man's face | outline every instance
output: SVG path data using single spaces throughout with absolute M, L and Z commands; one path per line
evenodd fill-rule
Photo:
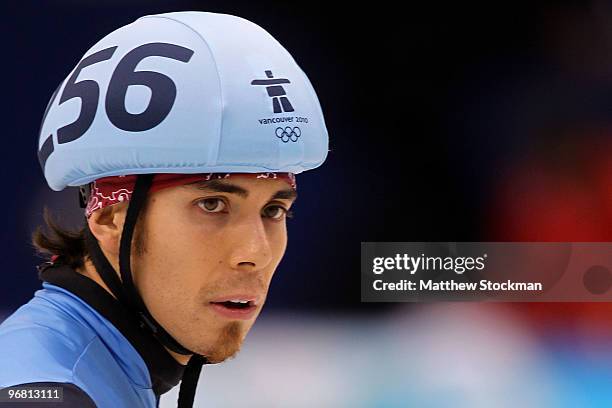
M 135 233 L 141 236 L 141 248 L 132 251 L 132 266 L 134 282 L 153 317 L 181 344 L 194 352 L 207 356 L 210 362 L 220 362 L 236 354 L 263 306 L 272 277 L 285 251 L 287 243 L 286 218 L 284 209 L 289 209 L 293 201 L 291 188 L 285 181 L 278 179 L 261 179 L 233 176 L 229 178 L 168 188 L 149 194 L 146 211 Z M 254 311 L 246 316 L 236 317 L 234 310 L 211 301 L 256 298 Z

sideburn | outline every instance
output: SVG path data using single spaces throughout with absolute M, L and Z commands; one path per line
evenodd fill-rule
M 144 203 L 138 215 L 137 221 L 134 230 L 133 240 L 134 250 L 135 255 L 142 257 L 146 252 L 146 229 L 144 225 L 145 221 L 148 203 L 148 198 Z

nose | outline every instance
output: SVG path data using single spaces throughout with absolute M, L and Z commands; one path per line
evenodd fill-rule
M 232 245 L 230 261 L 232 268 L 246 272 L 251 271 L 261 270 L 267 267 L 272 259 L 272 253 L 270 243 L 263 220 L 259 215 L 252 217 L 246 217 L 238 223 L 232 231 L 233 236 L 229 241 Z

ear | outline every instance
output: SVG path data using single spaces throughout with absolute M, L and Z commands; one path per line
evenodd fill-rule
M 113 266 L 118 265 L 118 258 L 121 235 L 127 212 L 127 202 L 123 202 L 117 204 L 111 205 L 93 212 L 88 220 L 89 227 L 92 233 L 97 239 L 100 247 Z

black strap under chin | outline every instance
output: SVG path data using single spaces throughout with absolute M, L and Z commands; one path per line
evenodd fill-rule
M 183 375 L 179 391 L 178 404 L 178 408 L 192 408 L 198 381 L 203 364 L 207 363 L 206 358 L 200 355 L 195 354 L 190 358 Z

